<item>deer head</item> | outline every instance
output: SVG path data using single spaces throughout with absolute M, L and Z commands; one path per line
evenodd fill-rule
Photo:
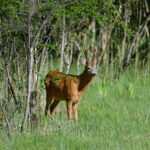
M 85 67 L 85 70 L 87 74 L 93 77 L 95 77 L 97 73 L 96 58 L 97 50 L 95 49 L 93 53 L 93 55 L 92 60 L 89 59 L 88 52 L 87 50 L 84 50 L 85 58 L 87 59 L 83 59 L 82 57 L 81 62 Z

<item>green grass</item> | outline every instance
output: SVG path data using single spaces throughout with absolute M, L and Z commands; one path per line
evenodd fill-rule
M 0 142 L 0 149 L 5 150 L 63 150 L 131 150 L 150 150 L 150 82 L 150 77 L 148 74 L 140 73 L 136 75 L 131 71 L 127 71 L 118 79 L 105 78 L 101 78 L 97 77 L 92 83 L 85 93 L 79 104 L 79 120 L 77 126 L 73 121 L 68 123 L 67 118 L 66 107 L 64 102 L 61 102 L 57 109 L 55 116 L 55 122 L 53 123 L 50 119 L 46 120 L 43 113 L 41 115 L 39 128 L 31 132 L 26 132 L 23 134 L 19 133 L 19 131 L 13 132 L 13 137 L 10 139 L 7 137 L 4 131 L 0 131 L 1 135 Z

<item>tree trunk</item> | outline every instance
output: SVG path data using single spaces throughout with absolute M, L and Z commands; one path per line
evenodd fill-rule
M 30 105 L 30 100 L 32 89 L 32 83 L 33 75 L 32 77 L 33 67 L 33 61 L 34 63 L 33 57 L 33 53 L 34 51 L 32 46 L 30 49 L 30 54 L 28 62 L 29 62 L 28 77 L 28 83 L 27 94 L 27 98 L 25 112 L 24 119 L 22 123 L 21 130 L 23 133 L 25 125 L 26 124 L 29 113 Z
M 63 70 L 63 60 L 64 54 L 65 40 L 65 16 L 63 16 L 63 24 L 62 37 L 62 41 L 61 54 L 60 67 L 60 72 L 64 71 Z
M 92 20 L 92 51 L 95 47 L 95 43 L 96 39 L 95 40 L 96 32 L 96 23 L 94 17 Z
M 128 5 L 129 2 L 126 2 L 125 8 L 124 19 L 124 26 L 125 24 L 124 31 L 124 35 L 122 43 L 122 48 L 120 60 L 120 68 L 122 72 L 123 68 L 123 62 L 125 55 L 126 44 L 127 32 L 126 30 L 128 22 L 129 10 L 128 11 L 129 7 L 128 9 L 129 5 L 128 7 L 129 3 Z
M 72 62 L 73 50 L 73 42 L 71 40 L 71 48 L 70 53 L 70 58 L 68 53 L 68 55 L 67 68 L 66 74 L 70 73 L 69 72 L 70 67 Z
M 27 96 L 26 105 L 24 117 L 21 128 L 21 132 L 25 131 L 24 130 L 24 128 L 26 124 L 29 113 L 30 105 L 30 100 L 32 89 L 32 85 L 33 73 L 32 75 L 33 71 L 34 57 L 33 58 L 34 54 L 34 49 L 32 41 L 32 30 L 33 26 L 32 25 L 32 21 L 31 19 L 34 13 L 34 2 L 36 1 L 32 0 L 30 1 L 29 2 L 29 10 L 28 25 L 28 41 L 30 49 L 29 48 L 28 64 L 28 76 L 27 91 Z
M 77 62 L 77 73 L 79 76 L 80 70 L 80 63 L 81 53 L 81 49 L 79 45 L 75 40 L 74 42 L 78 49 L 78 53 Z
M 81 51 L 79 51 L 77 61 L 77 73 L 79 76 L 80 72 L 80 61 L 81 55 Z

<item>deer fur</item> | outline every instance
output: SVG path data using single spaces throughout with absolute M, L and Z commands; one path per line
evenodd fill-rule
M 88 51 L 85 51 L 86 61 L 85 68 L 82 74 L 80 75 L 73 75 L 67 74 L 57 71 L 52 71 L 47 74 L 45 79 L 46 91 L 46 103 L 45 114 L 46 116 L 49 108 L 50 106 L 50 113 L 54 118 L 54 114 L 56 107 L 59 103 L 59 102 L 63 100 L 66 101 L 68 117 L 69 121 L 72 117 L 72 110 L 73 108 L 74 118 L 76 122 L 78 119 L 78 104 L 84 93 L 90 84 L 94 76 L 95 78 L 97 70 L 96 67 L 96 49 L 93 53 L 93 56 L 92 61 L 90 61 L 88 55 Z M 52 102 L 53 99 L 53 104 Z

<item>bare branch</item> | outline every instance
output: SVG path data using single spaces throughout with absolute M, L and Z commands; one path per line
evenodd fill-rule
M 9 86 L 12 93 L 15 105 L 18 105 L 18 100 L 17 99 L 15 90 L 13 86 L 12 80 L 9 73 L 8 68 L 6 66 L 6 71 L 8 79 Z
M 46 23 L 47 23 L 54 13 L 54 12 L 56 9 L 56 8 L 58 5 L 60 1 L 61 0 L 58 0 L 58 1 L 54 7 L 49 14 L 45 19 L 39 29 L 34 39 L 33 38 L 32 46 L 30 47 L 34 47 L 36 45 L 36 41 L 44 27 Z
M 130 47 L 126 62 L 124 66 L 124 68 L 128 66 L 130 62 L 131 56 L 136 46 L 136 44 L 135 44 L 137 39 L 137 37 L 139 41 L 142 36 L 144 31 L 147 26 L 147 25 L 150 20 L 150 15 L 148 15 L 148 16 L 144 22 L 139 28 L 134 37 Z
M 107 39 L 103 48 L 103 50 L 99 58 L 98 57 L 98 61 L 97 65 L 99 66 L 100 63 L 102 59 L 103 55 L 106 50 L 107 45 L 109 40 L 110 40 L 112 31 L 113 31 L 116 21 L 120 16 L 120 12 L 119 11 L 115 18 L 114 22 L 111 24 L 111 28 L 108 34 Z M 120 4 L 119 10 L 121 10 L 122 6 Z

